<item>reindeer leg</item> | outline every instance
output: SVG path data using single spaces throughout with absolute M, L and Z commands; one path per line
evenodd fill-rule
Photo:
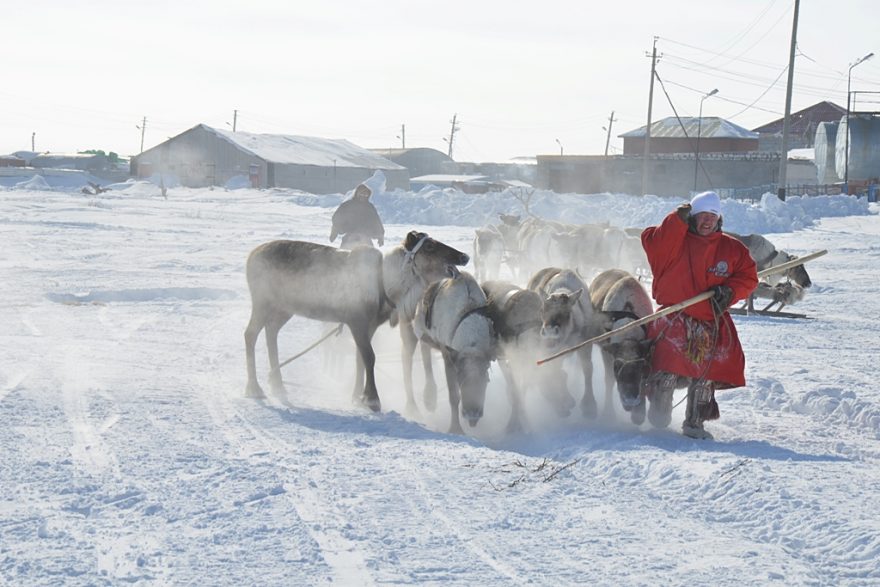
M 578 354 L 584 377 L 584 395 L 581 401 L 581 407 L 582 413 L 585 418 L 594 419 L 597 415 L 597 405 L 593 391 L 592 378 L 593 374 L 592 353 L 592 349 L 593 345 L 589 345 L 584 348 L 579 350 Z
M 266 322 L 265 331 L 270 370 L 269 377 L 270 390 L 277 395 L 281 395 L 285 393 L 285 389 L 283 384 L 279 365 L 278 344 L 277 345 L 278 334 L 283 325 L 290 319 L 291 315 L 274 311 Z
M 255 348 L 258 337 L 265 324 L 265 313 L 257 308 L 257 304 L 254 304 L 249 322 L 244 333 L 246 352 L 247 375 L 248 379 L 245 392 L 246 397 L 255 398 L 264 398 L 265 394 L 258 382 L 256 374 L 255 359 Z
M 433 370 L 433 365 L 431 355 L 431 347 L 424 342 L 420 342 L 419 344 L 425 376 L 424 399 L 425 405 L 428 410 L 433 412 L 436 407 L 437 397 L 437 385 Z
M 352 403 L 358 403 L 362 401 L 362 397 L 364 386 L 365 372 L 366 368 L 360 352 L 356 347 L 355 358 L 355 380 L 352 392 Z
M 350 329 L 365 367 L 366 381 L 363 392 L 363 403 L 374 412 L 378 412 L 382 409 L 376 386 L 374 370 L 375 366 L 375 354 L 371 344 L 372 333 L 368 327 L 360 323 L 348 323 Z
M 508 360 L 502 358 L 498 360 L 498 364 L 506 381 L 506 386 L 509 403 L 511 404 L 511 415 L 506 430 L 506 434 L 515 434 L 523 432 L 524 428 L 522 419 L 523 413 L 521 392 L 518 388 L 515 378 Z
M 443 352 L 444 365 L 448 389 L 450 408 L 450 425 L 449 432 L 455 434 L 464 434 L 460 421 L 459 415 L 460 393 L 456 377 L 456 373 L 452 358 L 448 352 Z
M 417 340 L 411 322 L 402 320 L 399 325 L 402 344 L 401 355 L 402 359 L 404 386 L 406 402 L 404 410 L 406 415 L 415 416 L 420 414 L 414 399 L 412 374 L 413 364 L 413 356 L 416 348 Z
M 603 419 L 610 420 L 614 420 L 613 397 L 613 389 L 615 382 L 613 367 L 613 356 L 603 350 L 601 353 L 603 361 L 605 390 L 605 400 L 603 408 Z M 628 407 L 624 404 L 624 408 Z

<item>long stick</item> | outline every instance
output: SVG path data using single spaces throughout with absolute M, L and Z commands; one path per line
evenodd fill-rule
M 340 324 L 329 331 L 317 341 L 308 347 L 290 358 L 279 364 L 277 370 L 295 360 L 312 350 L 327 339 L 334 335 L 338 335 L 342 330 L 344 324 Z
M 558 352 L 553 355 L 537 361 L 538 366 L 570 353 L 585 346 L 606 340 L 622 332 L 654 321 L 666 315 L 683 309 L 702 301 L 710 298 L 715 294 L 711 291 L 706 291 L 684 301 L 662 309 L 650 315 L 626 324 L 619 328 L 605 333 Z M 821 250 L 764 270 L 757 274 L 759 278 L 778 273 L 825 255 L 828 250 Z
M 617 329 L 592 338 L 571 347 L 558 352 L 544 359 L 538 360 L 536 364 L 540 365 L 574 351 L 584 346 L 605 340 L 624 331 L 649 323 L 658 319 L 663 316 L 680 310 L 712 297 L 715 293 L 712 291 L 705 291 L 687 300 L 662 309 L 652 314 L 629 323 Z
M 792 267 L 794 267 L 827 254 L 828 250 L 822 250 L 800 257 L 799 257 L 778 265 L 770 267 L 757 273 L 759 279 L 770 275 L 784 271 Z

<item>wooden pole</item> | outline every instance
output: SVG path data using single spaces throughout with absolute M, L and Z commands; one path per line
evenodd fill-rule
M 650 323 L 664 316 L 681 310 L 712 297 L 715 294 L 711 291 L 706 291 L 684 301 L 662 309 L 650 315 L 626 324 L 619 328 L 605 333 L 558 352 L 553 355 L 537 361 L 538 366 L 570 353 L 587 345 L 603 341 L 630 329 Z M 759 279 L 776 273 L 781 272 L 827 254 L 827 250 L 822 250 L 800 257 L 779 265 L 763 270 L 757 274 Z

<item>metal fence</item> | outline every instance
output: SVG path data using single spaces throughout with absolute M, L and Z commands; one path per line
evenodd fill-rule
M 765 193 L 777 194 L 777 184 L 766 184 L 747 188 L 720 188 L 716 190 L 720 197 L 753 202 L 759 202 Z M 847 193 L 844 183 L 834 184 L 801 184 L 787 185 L 785 192 L 788 196 L 806 196 L 837 195 Z M 858 196 L 867 196 L 869 202 L 876 202 L 878 194 L 880 194 L 880 184 L 868 182 L 850 182 L 848 193 Z

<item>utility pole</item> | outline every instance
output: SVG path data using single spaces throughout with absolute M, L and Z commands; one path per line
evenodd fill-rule
M 610 139 L 612 126 L 614 121 L 615 121 L 614 116 L 614 111 L 612 111 L 609 119 L 609 123 L 607 129 L 607 133 L 605 149 L 604 154 L 607 158 L 610 143 Z
M 30 151 L 35 152 L 35 132 L 32 132 L 32 138 L 31 143 L 32 147 Z
M 232 128 L 233 132 L 236 132 L 237 124 L 237 110 L 238 109 L 234 110 L 233 123 Z
M 791 105 L 793 84 L 794 65 L 797 40 L 797 32 L 799 8 L 799 4 L 800 0 L 795 0 L 794 12 L 790 48 L 790 57 L 789 61 L 785 109 L 783 124 L 782 149 L 779 174 L 778 189 L 777 193 L 780 200 L 784 201 L 786 196 L 785 189 L 787 177 L 788 141 L 789 137 Z
M 141 130 L 140 153 L 144 152 L 143 151 L 144 145 L 144 139 L 147 119 L 145 115 L 140 126 L 135 127 Z
M 404 149 L 406 148 L 405 137 L 405 124 L 401 124 L 401 142 L 402 140 L 401 148 Z
M 456 124 L 457 116 L 457 112 L 453 117 L 451 124 L 451 129 L 450 136 L 448 142 L 448 156 L 452 159 L 453 150 L 453 146 L 454 136 L 456 132 L 459 128 Z
M 647 115 L 647 121 L 644 144 L 642 182 L 642 194 L 646 196 L 648 189 L 648 179 L 650 143 L 652 116 L 652 109 L 654 82 L 656 75 L 655 70 L 657 59 L 657 51 L 656 46 L 658 37 L 655 36 L 653 42 L 653 49 L 651 57 L 651 74 L 649 94 L 649 99 Z

